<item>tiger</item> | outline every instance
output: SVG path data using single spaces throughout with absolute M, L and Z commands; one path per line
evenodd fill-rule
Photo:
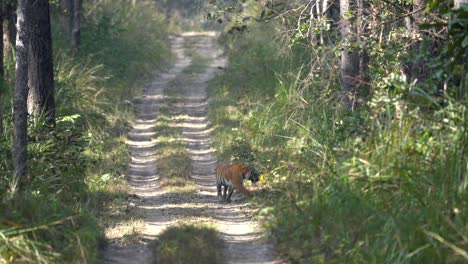
M 252 198 L 252 194 L 243 186 L 243 180 L 246 179 L 251 180 L 254 184 L 259 181 L 259 173 L 251 166 L 238 163 L 233 164 L 218 164 L 215 169 L 217 190 L 217 194 L 219 201 L 229 203 L 234 190 L 241 192 L 247 196 Z M 221 196 L 222 187 L 224 186 L 223 194 Z

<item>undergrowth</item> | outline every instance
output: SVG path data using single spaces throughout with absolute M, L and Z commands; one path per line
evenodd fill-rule
M 65 263 L 95 263 L 98 258 L 98 247 L 104 237 L 132 240 L 132 231 L 126 229 L 119 231 L 117 225 L 129 225 L 133 231 L 139 220 L 131 218 L 127 206 L 129 197 L 124 179 L 128 157 L 125 136 L 132 113 L 130 98 L 140 92 L 138 88 L 146 76 L 163 67 L 170 59 L 163 16 L 158 12 L 151 1 L 140 1 L 136 5 L 123 1 L 101 1 L 97 3 L 85 1 L 80 54 L 73 58 L 60 21 L 58 5 L 52 4 L 56 103 L 57 126 L 52 130 L 44 128 L 40 121 L 30 124 L 28 139 L 28 171 L 33 181 L 26 191 L 17 191 L 16 181 L 12 176 L 11 150 L 12 134 L 12 92 L 14 81 L 14 62 L 11 58 L 6 61 L 6 105 L 2 110 L 5 114 L 5 136 L 0 138 L 0 182 L 0 262 Z
M 371 63 L 371 88 L 373 92 L 366 104 L 351 111 L 345 111 L 340 105 L 336 68 L 324 68 L 321 73 L 307 74 L 311 67 L 304 58 L 310 58 L 309 52 L 301 48 L 287 48 L 279 41 L 273 25 L 256 24 L 249 26 L 249 31 L 239 35 L 225 34 L 223 41 L 231 62 L 223 75 L 210 84 L 210 119 L 214 127 L 214 144 L 220 159 L 255 163 L 265 177 L 264 191 L 258 192 L 255 202 L 259 209 L 259 217 L 282 253 L 295 263 L 462 263 L 468 259 L 467 240 L 468 226 L 467 201 L 467 133 L 468 121 L 467 98 L 446 98 L 446 104 L 426 106 L 423 102 L 438 100 L 422 90 L 431 82 L 418 86 L 410 83 L 401 77 L 397 67 L 399 58 L 377 57 Z M 331 46 L 315 52 L 329 64 L 339 61 L 335 47 Z M 398 41 L 390 39 L 385 45 L 387 50 L 400 48 Z M 375 46 L 376 53 L 383 50 Z

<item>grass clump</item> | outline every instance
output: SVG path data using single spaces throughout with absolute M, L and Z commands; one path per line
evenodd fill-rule
M 189 166 L 182 162 L 185 162 L 190 161 L 190 159 L 183 143 L 177 139 L 173 141 L 168 140 L 163 143 L 165 144 L 160 144 L 159 152 L 161 164 L 158 166 L 164 176 L 171 177 L 177 177 L 186 178 L 190 177 L 190 171 L 191 167 L 189 162 Z M 176 168 L 177 165 L 180 168 Z
M 211 264 L 223 263 L 223 241 L 219 236 L 215 228 L 206 224 L 196 224 L 182 223 L 177 225 L 167 228 L 158 238 L 154 245 L 153 253 L 154 255 L 155 263 L 171 263 L 178 264 L 189 263 L 200 264 L 204 263 Z
M 174 177 L 172 178 L 168 178 L 162 179 L 160 187 L 170 192 L 173 193 L 196 193 L 199 189 L 199 187 L 192 181 L 187 181 L 189 180 Z

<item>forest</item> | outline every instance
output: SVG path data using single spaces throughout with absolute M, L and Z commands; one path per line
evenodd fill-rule
M 0 0 L 0 129 L 0 263 L 467 263 L 468 255 L 468 0 L 336 0 Z M 242 194 L 236 186 L 232 201 L 217 201 L 215 164 L 243 163 L 249 172 L 239 174 L 247 189 Z

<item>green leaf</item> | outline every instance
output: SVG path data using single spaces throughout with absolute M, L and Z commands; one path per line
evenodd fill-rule
M 77 119 L 81 117 L 79 114 L 73 114 L 75 115 L 65 116 L 57 118 L 56 122 L 58 123 L 65 122 L 70 122 L 74 123 Z
M 437 0 L 433 1 L 432 1 L 428 3 L 429 8 L 432 9 L 436 8 L 439 4 L 439 1 Z
M 462 47 L 464 48 L 468 46 L 468 36 L 465 36 L 465 37 L 462 43 Z
M 100 176 L 101 180 L 105 182 L 109 181 L 112 177 L 112 175 L 108 173 L 106 174 L 104 174 Z

